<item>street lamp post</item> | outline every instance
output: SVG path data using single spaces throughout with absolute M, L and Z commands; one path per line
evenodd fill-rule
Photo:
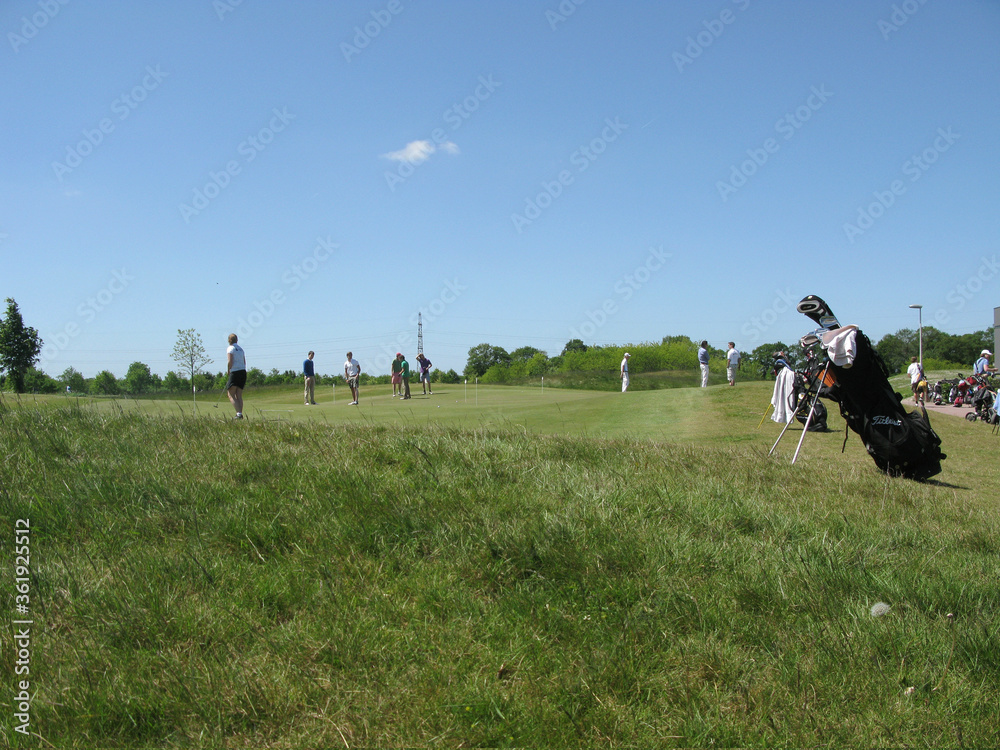
M 908 307 L 918 310 L 918 326 L 919 330 L 918 334 L 919 348 L 919 362 L 922 369 L 922 366 L 922 315 L 922 305 L 918 304 L 912 304 Z

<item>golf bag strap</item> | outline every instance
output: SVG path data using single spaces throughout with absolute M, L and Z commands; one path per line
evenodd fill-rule
M 842 453 L 844 453 L 846 449 L 846 444 L 848 440 L 849 434 L 849 428 L 845 421 L 845 435 L 844 440 L 842 446 Z

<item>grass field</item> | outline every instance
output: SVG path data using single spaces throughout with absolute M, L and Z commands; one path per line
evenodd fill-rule
M 394 401 L 389 390 L 363 389 L 360 407 L 323 389 L 317 407 L 302 407 L 298 388 L 247 392 L 245 422 L 233 422 L 231 406 L 203 397 L 194 418 L 190 402 L 4 397 L 0 412 L 4 569 L 12 571 L 15 521 L 30 520 L 30 732 L 28 739 L 17 732 L 12 627 L 3 628 L 2 740 L 12 747 L 533 747 L 877 746 L 982 747 L 1000 745 L 1000 628 L 996 437 L 987 425 L 932 414 L 948 455 L 942 474 L 925 484 L 883 477 L 852 434 L 842 455 L 843 423 L 833 408 L 829 433 L 807 435 L 798 464 L 789 464 L 800 432 L 793 426 L 774 457 L 766 456 L 781 427 L 767 420 L 757 427 L 771 393 L 767 383 L 618 394 L 532 388 L 439 386 L 433 397 Z M 15 613 L 13 575 L 3 577 L 6 611 Z M 879 601 L 891 608 L 878 618 L 870 612 Z

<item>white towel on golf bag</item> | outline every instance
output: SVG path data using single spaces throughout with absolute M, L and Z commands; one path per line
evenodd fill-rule
M 841 367 L 848 368 L 852 366 L 857 353 L 856 346 L 856 338 L 858 329 L 856 325 L 849 325 L 824 333 L 822 340 L 822 345 L 833 364 Z
M 783 367 L 777 374 L 771 402 L 774 408 L 772 420 L 778 423 L 790 423 L 794 417 L 796 402 L 794 389 L 795 381 L 795 372 L 789 368 Z

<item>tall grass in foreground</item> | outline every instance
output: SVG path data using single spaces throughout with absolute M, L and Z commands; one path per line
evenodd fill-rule
M 535 437 L 524 432 L 429 429 L 410 435 L 392 427 L 246 423 L 63 409 L 0 410 L 0 502 L 6 551 L 15 518 L 30 518 L 33 531 L 33 727 L 50 747 L 138 747 L 573 746 L 997 746 L 1000 742 L 1000 619 L 996 589 L 1000 562 L 995 498 L 946 486 L 885 479 L 871 466 L 810 473 L 747 448 L 707 449 L 639 442 Z M 10 627 L 2 629 L 4 744 L 39 747 L 12 732 Z M 874 618 L 877 601 L 891 608 Z

